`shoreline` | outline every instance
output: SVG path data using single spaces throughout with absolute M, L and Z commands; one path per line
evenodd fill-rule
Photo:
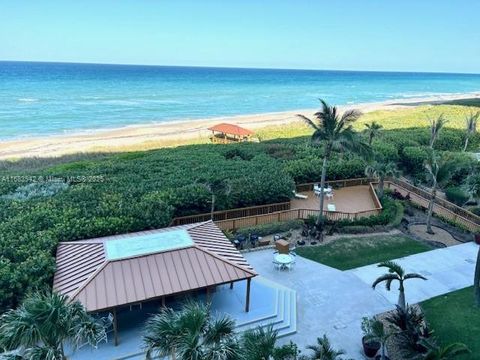
M 0 159 L 13 159 L 33 157 L 53 157 L 77 153 L 92 152 L 106 152 L 121 151 L 122 147 L 139 147 L 143 144 L 155 142 L 157 147 L 167 147 L 195 141 L 206 141 L 210 133 L 207 128 L 220 122 L 228 122 L 255 130 L 265 127 L 283 125 L 298 121 L 296 114 L 300 113 L 310 116 L 318 109 L 304 109 L 291 111 L 263 113 L 247 115 L 227 116 L 190 120 L 178 120 L 160 123 L 148 124 L 135 124 L 113 129 L 99 129 L 69 134 L 58 134 L 39 137 L 31 137 L 0 141 Z M 403 108 L 409 108 L 422 105 L 434 105 L 456 100 L 480 99 L 480 92 L 462 94 L 442 95 L 414 98 L 395 99 L 386 101 L 337 106 L 342 111 L 354 108 L 366 113 L 381 110 L 393 110 Z

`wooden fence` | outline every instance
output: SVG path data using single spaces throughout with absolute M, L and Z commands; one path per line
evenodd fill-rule
M 234 209 L 222 211 L 217 211 L 213 213 L 213 220 L 216 222 L 225 220 L 242 218 L 274 213 L 281 211 L 289 210 L 291 205 L 290 202 L 281 202 L 283 203 L 278 203 Z M 206 221 L 211 220 L 211 214 L 209 213 L 200 214 L 187 216 L 174 218 L 170 226 L 174 226 Z
M 447 219 L 475 233 L 480 231 L 480 217 L 444 199 L 436 198 L 435 203 L 432 211 L 439 216 Z M 423 208 L 427 209 L 432 195 L 427 191 L 414 186 L 407 182 L 399 179 L 391 179 L 385 182 L 385 187 L 399 191 L 403 196 L 410 195 L 410 200 Z
M 305 220 L 312 216 L 317 217 L 320 212 L 319 210 L 307 209 L 289 209 L 291 210 L 281 211 L 275 213 L 251 216 L 241 218 L 218 221 L 214 222 L 223 230 L 235 230 L 241 228 L 249 227 L 277 222 L 301 219 Z M 373 209 L 360 212 L 352 213 L 336 211 L 330 212 L 324 210 L 324 215 L 330 220 L 334 221 L 345 220 L 353 220 L 378 214 L 382 209 Z
M 341 187 L 345 187 L 363 185 L 368 185 L 372 181 L 367 178 L 355 178 L 353 179 L 347 179 L 327 181 L 325 183 L 326 186 L 330 186 L 336 188 Z M 320 182 L 314 182 L 301 184 L 296 185 L 296 192 L 302 192 L 313 191 L 314 185 L 316 184 L 320 184 Z
M 213 217 L 216 224 L 222 229 L 231 230 L 276 222 L 300 219 L 304 220 L 311 216 L 318 216 L 320 210 L 306 209 L 291 209 L 290 202 L 272 204 L 214 212 Z M 364 185 L 369 185 L 371 194 L 376 208 L 371 210 L 354 213 L 336 211 L 332 212 L 323 212 L 328 219 L 335 221 L 348 219 L 352 220 L 379 214 L 382 209 L 381 204 L 376 194 L 373 183 L 367 178 L 350 179 L 327 181 L 326 185 L 334 187 L 342 187 Z M 480 232 L 480 217 L 446 200 L 437 198 L 433 209 L 434 213 L 466 228 L 473 232 Z M 401 179 L 390 179 L 384 182 L 387 188 L 395 189 L 404 195 L 409 194 L 411 201 L 426 209 L 431 198 L 430 193 L 423 189 L 416 187 Z M 172 222 L 172 226 L 205 221 L 210 220 L 212 214 L 208 213 L 174 218 Z M 313 191 L 314 184 L 318 183 L 297 184 L 296 192 Z

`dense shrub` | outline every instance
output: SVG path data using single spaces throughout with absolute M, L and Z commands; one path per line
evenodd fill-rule
M 277 222 L 250 227 L 237 230 L 237 234 L 241 234 L 246 236 L 249 234 L 256 234 L 260 236 L 263 236 L 280 233 L 299 228 L 304 224 L 303 220 L 288 220 L 290 221 Z
M 450 187 L 445 190 L 445 194 L 448 200 L 459 206 L 461 206 L 467 202 L 469 198 L 469 195 L 460 188 L 458 187 Z
M 380 214 L 367 217 L 360 218 L 355 220 L 342 220 L 338 222 L 337 226 L 340 228 L 355 226 L 366 227 L 373 227 L 379 225 L 388 225 L 392 227 L 398 226 L 402 218 L 404 209 L 403 204 L 399 201 L 394 200 L 384 196 L 381 200 L 383 209 Z
M 424 172 L 424 163 L 428 156 L 428 150 L 424 147 L 404 147 L 401 158 L 401 163 L 404 168 L 406 172 L 413 174 L 418 174 Z

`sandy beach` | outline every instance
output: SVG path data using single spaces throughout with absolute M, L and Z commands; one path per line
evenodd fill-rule
M 114 151 L 131 148 L 139 147 L 143 144 L 154 143 L 154 147 L 162 147 L 194 141 L 205 141 L 211 133 L 207 129 L 208 127 L 221 122 L 226 122 L 249 128 L 253 130 L 268 126 L 287 124 L 298 120 L 296 114 L 312 115 L 316 109 L 302 109 L 293 111 L 226 117 L 221 117 L 193 120 L 168 122 L 155 124 L 135 125 L 114 129 L 95 130 L 87 133 L 80 133 L 64 135 L 55 135 L 37 138 L 33 137 L 0 142 L 0 159 L 11 159 L 27 157 L 49 157 L 82 152 L 97 152 Z M 346 106 L 338 106 L 342 111 L 352 108 L 365 112 L 380 110 L 390 110 L 430 104 L 439 104 L 453 100 L 480 99 L 480 93 L 468 93 L 470 94 L 443 95 L 428 97 L 392 100 L 383 102 L 358 104 Z

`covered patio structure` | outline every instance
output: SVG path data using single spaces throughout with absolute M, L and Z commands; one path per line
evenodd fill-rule
M 73 301 L 79 301 L 91 313 L 110 312 L 113 316 L 114 343 L 118 344 L 118 326 L 117 309 L 127 307 L 142 307 L 142 303 L 157 303 L 159 307 L 164 306 L 167 298 L 178 295 L 204 291 L 207 296 L 219 285 L 230 284 L 231 289 L 234 282 L 246 280 L 245 297 L 245 312 L 249 312 L 251 279 L 257 275 L 245 259 L 212 221 L 168 228 L 86 240 L 60 243 L 57 249 L 57 269 L 55 273 L 53 288 L 60 293 L 66 295 Z
M 237 125 L 225 123 L 221 123 L 208 128 L 212 133 L 211 139 L 213 143 L 225 143 L 234 142 L 249 141 L 254 132 L 248 129 L 243 128 Z

